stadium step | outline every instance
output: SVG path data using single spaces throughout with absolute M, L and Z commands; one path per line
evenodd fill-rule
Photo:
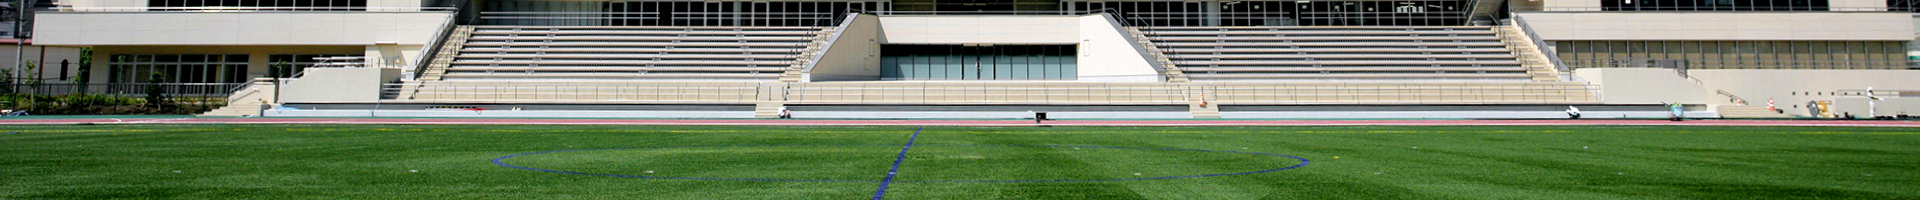
M 760 103 L 755 105 L 755 109 L 754 118 L 779 118 L 779 112 L 780 108 L 785 106 L 783 104 L 775 103 Z
M 273 101 L 271 79 L 256 79 L 253 84 L 239 90 L 227 97 L 228 105 L 205 112 L 197 114 L 196 116 L 245 116 L 258 114 L 262 104 Z
M 1511 26 L 1503 26 L 1496 28 L 1501 34 L 1504 43 L 1517 55 L 1516 60 L 1522 63 L 1527 72 L 1531 77 L 1533 81 L 1540 82 L 1549 82 L 1562 81 L 1560 77 L 1561 73 L 1548 56 L 1539 50 L 1538 44 L 1534 44 L 1531 38 L 1518 28 Z
M 441 80 L 447 69 L 456 58 L 466 42 L 466 38 L 470 37 L 475 28 L 472 26 L 458 26 L 443 40 L 441 45 L 430 62 L 428 67 L 417 75 L 419 80 Z
M 457 49 L 447 62 L 439 62 L 426 74 L 430 81 L 457 80 L 493 81 L 502 80 L 675 81 L 769 82 L 779 80 L 794 67 L 804 64 L 808 52 L 817 48 L 820 38 L 831 30 L 815 27 L 696 27 L 598 26 L 471 26 L 470 34 L 452 49 Z
M 1368 81 L 1403 82 L 1412 81 L 1467 81 L 1522 82 L 1537 79 L 1506 41 L 1511 40 L 1493 27 L 1461 26 L 1457 27 L 1141 27 L 1131 31 L 1161 59 L 1183 77 L 1196 82 L 1219 82 L 1270 81 L 1287 82 Z

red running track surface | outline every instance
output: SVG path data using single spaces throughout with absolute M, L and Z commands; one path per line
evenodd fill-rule
M 423 125 L 641 125 L 770 125 L 819 126 L 1030 126 L 1040 125 L 1061 126 L 1340 126 L 1363 125 L 1397 126 L 1520 125 L 1675 125 L 1698 126 L 1815 126 L 1878 127 L 1920 127 L 1920 121 L 1834 120 L 1689 120 L 1685 121 L 1651 120 L 1081 120 L 1047 121 L 1040 124 L 1022 120 L 803 120 L 749 119 L 454 119 L 320 118 L 158 118 L 124 119 L 103 118 L 99 119 L 26 119 L 12 120 L 0 119 L 0 125 L 47 124 L 400 124 Z

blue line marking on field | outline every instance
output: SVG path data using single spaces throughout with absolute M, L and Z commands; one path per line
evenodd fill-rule
M 640 147 L 616 148 L 559 150 L 523 153 L 505 156 L 493 159 L 492 162 L 500 166 L 511 168 L 552 173 L 579 175 L 632 178 L 657 179 L 702 180 L 725 181 L 757 181 L 780 182 L 878 182 L 870 180 L 826 180 L 792 179 L 746 178 L 721 178 L 687 177 L 646 176 L 636 175 L 594 173 L 567 171 L 537 168 L 513 165 L 502 162 L 507 159 L 522 156 L 541 154 L 571 152 L 614 150 L 643 149 L 688 148 L 711 147 L 759 147 L 782 146 L 822 146 L 817 144 L 756 144 L 754 145 L 702 145 L 680 146 Z M 896 144 L 835 144 L 827 146 L 893 146 Z
M 1083 145 L 1006 145 L 984 144 L 920 144 L 919 146 L 997 147 L 1054 148 L 1092 148 L 1203 152 L 1243 154 L 1282 157 L 1298 160 L 1299 164 L 1277 168 L 1253 171 L 1226 173 L 1132 178 L 1100 179 L 1061 179 L 1039 180 L 935 180 L 895 181 L 891 178 L 896 174 L 899 164 L 903 160 L 905 151 L 912 146 L 912 142 L 917 139 L 918 130 L 910 137 L 909 144 L 764 144 L 667 146 L 558 150 L 514 154 L 496 158 L 491 161 L 495 164 L 504 167 L 533 171 L 563 174 L 628 178 L 687 180 L 727 181 L 800 182 L 885 183 L 889 182 L 902 183 L 1023 183 L 1046 182 L 1100 182 L 1178 179 L 1257 174 L 1300 168 L 1308 165 L 1310 161 L 1304 158 L 1287 155 L 1257 152 L 1150 147 L 1130 147 Z M 514 157 L 554 153 L 617 150 L 688 148 L 770 147 L 783 147 L 785 146 L 905 146 L 887 178 L 882 180 L 783 179 L 763 178 L 724 178 L 649 176 L 582 172 L 547 169 L 514 165 L 503 162 Z
M 880 183 L 879 187 L 873 197 L 872 200 L 881 200 L 889 185 L 894 179 L 902 162 L 903 162 L 908 151 L 913 145 L 918 136 L 924 129 L 924 127 L 919 127 L 910 137 L 910 138 L 898 154 L 891 168 L 884 178 Z

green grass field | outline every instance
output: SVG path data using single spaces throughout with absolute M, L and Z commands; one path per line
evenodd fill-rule
M 1355 127 L 926 127 L 914 142 L 884 197 L 890 199 L 1920 199 L 1920 128 L 1592 126 L 1412 127 L 1359 126 Z M 0 199 L 230 199 L 871 199 L 914 127 L 604 126 L 223 125 L 96 125 L 92 126 L 1 126 L 0 149 Z M 1245 172 L 1299 165 L 1299 159 L 1266 155 L 1144 149 L 1051 147 L 1042 145 L 1075 145 L 1239 151 L 1289 155 L 1311 160 L 1307 166 L 1265 173 L 1161 180 L 1039 182 L 1016 181 L 1122 179 Z M 624 176 L 692 177 L 724 180 L 654 179 L 553 173 L 504 167 L 492 161 L 506 155 L 572 149 L 604 149 L 522 155 L 500 161 L 505 164 L 552 170 Z M 740 179 L 811 180 L 795 182 L 748 181 Z

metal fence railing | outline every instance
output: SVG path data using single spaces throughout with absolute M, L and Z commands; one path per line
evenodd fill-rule
M 329 12 L 333 11 L 344 12 L 357 12 L 361 11 L 378 12 L 403 12 L 440 11 L 454 11 L 454 8 L 440 7 L 248 7 L 226 6 L 188 7 L 78 7 L 65 6 L 52 9 L 61 12 L 189 12 L 196 13 L 219 12 Z
M 78 84 L 64 83 L 60 84 L 24 84 L 0 85 L 13 93 L 51 96 L 73 94 L 95 94 L 119 96 L 146 96 L 150 87 L 158 86 L 164 95 L 172 97 L 226 97 L 232 94 L 233 88 L 242 86 L 249 83 L 100 83 Z
M 1763 11 L 1786 12 L 1881 12 L 1894 11 L 1903 12 L 1915 9 L 1909 7 L 1844 7 L 1822 6 L 1548 6 L 1544 7 L 1536 6 L 1517 6 L 1510 9 L 1516 12 L 1707 12 L 1730 11 Z
M 1182 104 L 1203 101 L 1236 104 L 1355 104 L 1378 103 L 1501 104 L 1588 103 L 1599 101 L 1585 85 L 1574 83 L 1459 83 L 1455 82 L 1411 83 L 1343 83 L 1321 82 L 1275 83 L 1053 83 L 880 82 L 868 83 L 789 83 L 767 82 L 719 83 L 504 83 L 452 83 L 388 84 L 382 94 L 387 101 L 408 102 L 473 103 L 667 103 L 694 104 L 749 104 L 761 102 L 775 102 L 817 104 L 915 104 L 974 105 L 989 104 L 1012 105 L 1149 105 Z
M 1884 60 L 1830 60 L 1808 61 L 1783 60 L 1769 61 L 1750 60 L 1730 61 L 1713 60 L 1709 61 L 1677 59 L 1627 58 L 1617 58 L 1613 59 L 1583 60 L 1566 60 L 1565 63 L 1572 68 L 1660 68 L 1685 70 L 1690 69 L 1907 69 L 1916 68 L 1910 62 L 1903 60 L 1888 61 Z
M 1475 104 L 1517 104 L 1587 102 L 1598 101 L 1583 84 L 1524 83 L 1455 83 L 1285 83 L 1263 84 L 1212 85 L 1207 88 L 1222 103 L 1252 103 L 1257 104 L 1283 102 L 1300 104 L 1404 103 Z
M 423 101 L 513 101 L 536 102 L 570 102 L 593 101 L 678 103 L 751 103 L 772 95 L 763 95 L 761 83 L 602 83 L 557 83 L 467 83 L 459 84 L 441 83 L 385 84 L 381 93 L 384 99 Z

